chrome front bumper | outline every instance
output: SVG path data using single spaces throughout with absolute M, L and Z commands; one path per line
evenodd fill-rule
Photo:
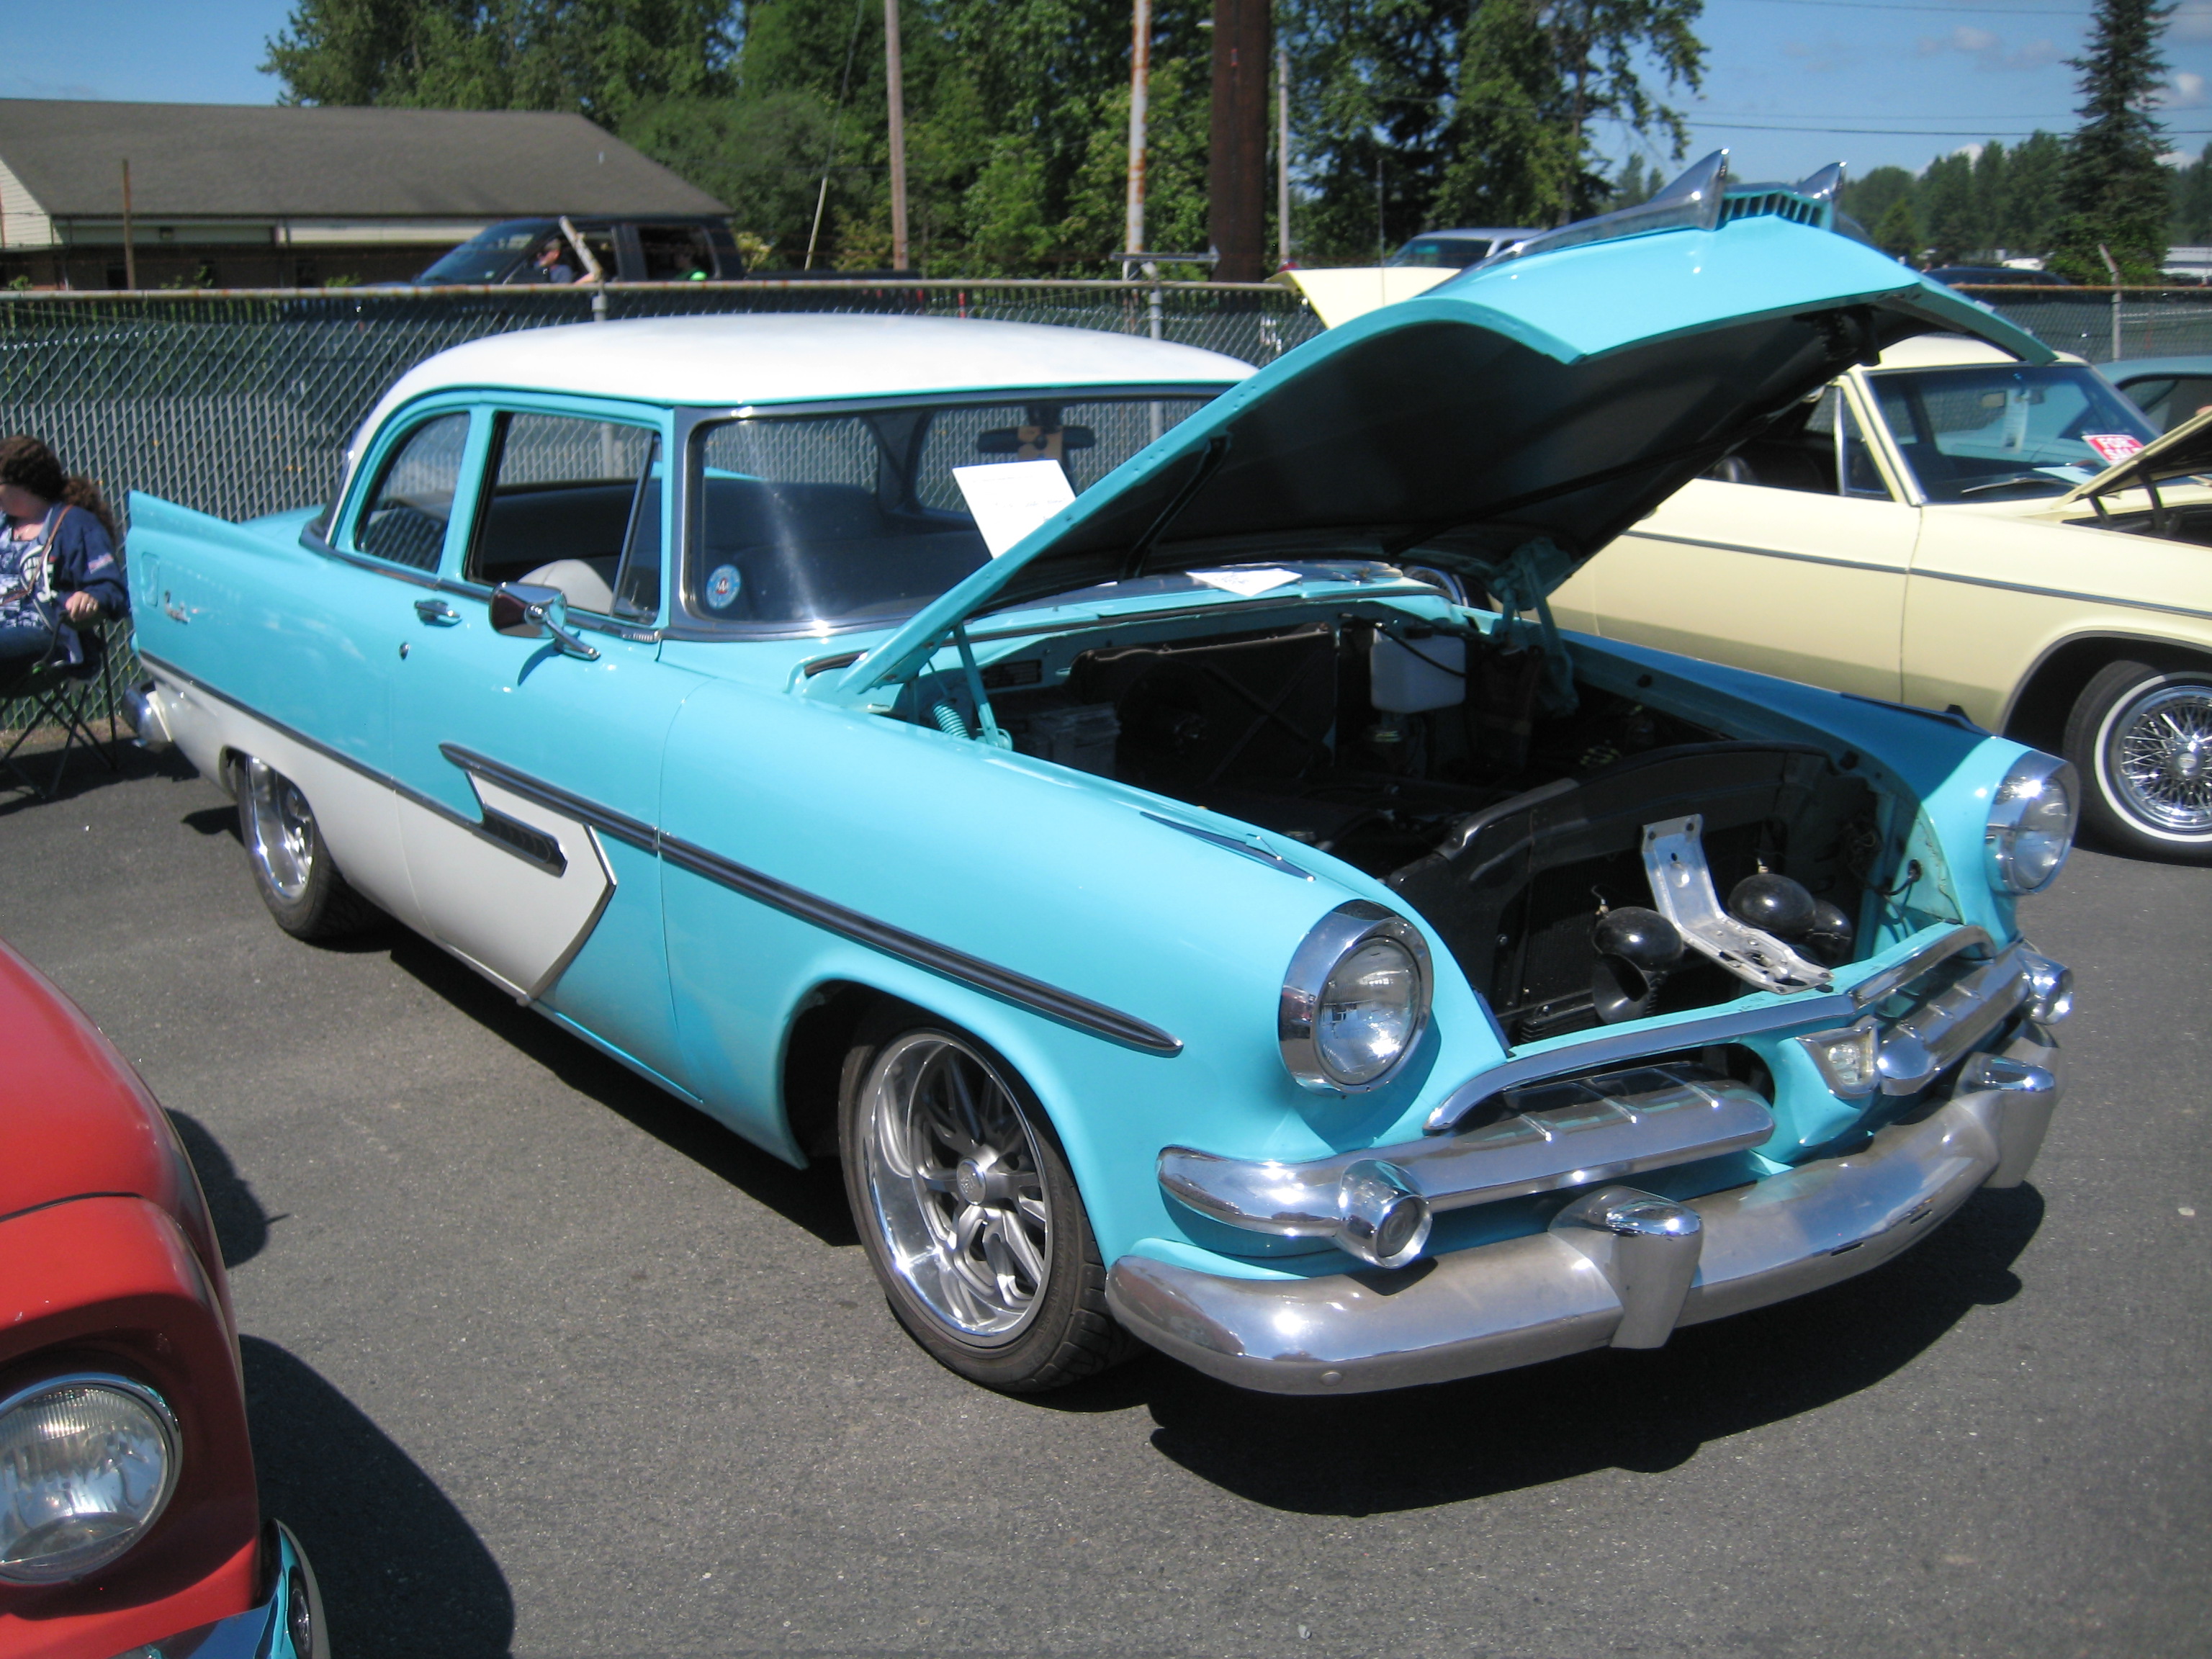
M 1243 1387 L 1280 1394 L 1345 1393 L 1413 1386 L 1504 1370 L 1602 1346 L 1657 1347 L 1674 1328 L 1789 1299 L 1873 1269 L 1928 1234 L 1980 1186 L 2014 1187 L 2027 1177 L 2058 1100 L 2055 1040 L 2031 1024 L 1998 1054 L 1970 1060 L 1952 1096 L 1917 1121 L 1881 1130 L 1863 1149 L 1680 1204 L 1620 1185 L 1597 1188 L 1564 1208 L 1544 1233 L 1444 1254 L 1394 1273 L 1340 1273 L 1304 1279 L 1231 1278 L 1130 1255 L 1115 1262 L 1108 1297 L 1117 1319 L 1144 1340 L 1201 1370 Z

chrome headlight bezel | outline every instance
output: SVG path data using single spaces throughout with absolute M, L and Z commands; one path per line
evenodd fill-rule
M 1988 878 L 1999 891 L 2022 896 L 2045 890 L 2056 880 L 2067 861 L 2080 821 L 2081 791 L 2076 769 L 2067 761 L 2033 750 L 2016 757 L 1992 793 L 1984 836 Z M 2021 866 L 2019 841 L 2030 812 L 2049 803 L 2055 790 L 2063 801 L 2065 813 L 2064 845 L 2041 878 L 2030 880 Z
M 158 1524 L 179 1487 L 182 1455 L 182 1437 L 177 1419 L 162 1395 L 148 1385 L 125 1376 L 99 1371 L 71 1371 L 40 1379 L 0 1397 L 0 1422 L 45 1396 L 74 1389 L 99 1389 L 121 1395 L 145 1410 L 152 1420 L 161 1443 L 162 1466 L 156 1495 L 141 1520 L 126 1533 L 47 1559 L 0 1565 L 0 1584 L 44 1586 L 79 1581 L 109 1566 L 139 1544 Z
M 1427 941 L 1418 927 L 1386 908 L 1363 899 L 1340 904 L 1314 926 L 1294 953 L 1284 975 L 1278 1011 L 1278 1043 L 1285 1068 L 1300 1086 L 1314 1092 L 1334 1095 L 1360 1095 L 1386 1085 L 1399 1072 L 1425 1032 L 1432 1001 L 1433 970 Z M 1364 1079 L 1344 1076 L 1328 1064 L 1316 1031 L 1316 1018 L 1326 988 L 1339 966 L 1355 952 L 1377 939 L 1400 946 L 1411 962 L 1416 981 L 1413 1017 L 1404 1042 L 1393 1060 L 1376 1075 Z

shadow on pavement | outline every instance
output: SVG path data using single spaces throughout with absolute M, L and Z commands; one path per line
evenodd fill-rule
M 1146 1406 L 1157 1421 L 1152 1445 L 1185 1469 L 1252 1501 L 1290 1512 L 1353 1516 L 1440 1505 L 1546 1485 L 1609 1468 L 1656 1474 L 1683 1465 L 1708 1443 L 1839 1401 L 1899 1371 L 1974 1308 L 2008 1302 L 2021 1288 L 2010 1267 L 2041 1224 L 2043 1200 L 2033 1188 L 1978 1194 L 1941 1231 L 1904 1256 L 1865 1277 L 1789 1304 L 1683 1330 L 1656 1352 L 1605 1350 L 1528 1369 L 1399 1393 L 1331 1399 L 1264 1395 L 1233 1389 L 1157 1356 L 1036 1403 L 1082 1412 Z
M 799 1170 L 740 1138 L 704 1112 L 676 1099 L 542 1017 L 523 1007 L 447 954 L 414 933 L 397 929 L 389 946 L 395 964 L 576 1090 L 832 1247 L 858 1246 L 859 1240 L 835 1165 L 825 1162 Z
M 237 1172 L 226 1150 L 199 1122 L 186 1115 L 172 1109 L 168 1114 L 197 1173 L 210 1210 L 224 1267 L 231 1270 L 258 1255 L 267 1243 L 272 1218 L 260 1204 L 249 1184 Z
M 461 1514 L 408 1455 L 312 1368 L 274 1344 L 248 1336 L 240 1341 L 251 1425 L 264 1512 L 284 1522 L 298 1535 L 319 1581 L 334 1650 L 351 1659 L 494 1659 L 508 1652 L 515 1623 L 513 1595 L 497 1563 Z
M 56 797 L 51 801 L 25 786 L 22 777 L 6 769 L 0 769 L 0 818 L 42 807 L 65 808 L 70 801 L 110 787 L 150 777 L 167 776 L 173 781 L 186 781 L 198 776 L 189 762 L 174 750 L 153 755 L 126 736 L 100 745 L 97 753 L 81 745 L 69 757 Z M 15 765 L 44 787 L 51 781 L 59 749 L 42 744 L 21 750 L 15 757 Z M 114 770 L 101 758 L 102 754 L 114 760 Z

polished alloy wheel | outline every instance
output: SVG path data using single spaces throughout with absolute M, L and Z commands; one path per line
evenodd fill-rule
M 247 804 L 248 853 L 268 886 L 287 902 L 297 902 L 305 895 L 313 877 L 315 843 L 312 813 L 297 787 L 260 760 L 249 758 L 241 764 L 241 787 Z
M 2118 805 L 2153 833 L 2192 837 L 2212 834 L 2212 685 L 2197 679 L 2154 684 L 2113 711 L 2105 723 L 2100 755 L 2100 767 Z
M 1046 1287 L 1052 1253 L 1052 1219 L 1033 1132 L 1011 1091 L 989 1064 L 966 1046 L 937 1031 L 912 1031 L 893 1041 L 877 1055 L 865 1085 L 865 1176 L 869 1206 L 893 1271 L 916 1302 L 949 1332 L 971 1345 L 991 1347 L 1013 1340 L 1033 1319 Z

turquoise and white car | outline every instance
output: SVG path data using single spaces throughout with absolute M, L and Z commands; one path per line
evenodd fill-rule
M 1831 230 L 1828 189 L 1685 190 L 1625 216 L 1569 228 L 1322 337 L 1261 371 L 1179 346 L 1095 332 L 946 319 L 773 315 L 616 323 L 517 333 L 447 351 L 403 378 L 361 430 L 334 505 L 236 525 L 134 497 L 130 560 L 147 733 L 235 793 L 252 873 L 279 924 L 307 939 L 396 916 L 580 1038 L 790 1163 L 834 1156 L 891 1309 L 931 1354 L 993 1388 L 1048 1389 L 1149 1344 L 1220 1378 L 1273 1392 L 1358 1392 L 1458 1377 L 1609 1345 L 1628 1348 L 1863 1273 L 1927 1235 L 1978 1188 L 2024 1179 L 2058 1097 L 2053 1037 L 2071 978 L 2022 940 L 2014 901 L 2055 878 L 2069 847 L 2076 783 L 2063 763 L 1953 720 L 1556 630 L 1545 597 L 1583 557 L 1841 370 L 1916 332 L 1965 331 L 2039 362 L 2051 354 L 1988 312 Z

